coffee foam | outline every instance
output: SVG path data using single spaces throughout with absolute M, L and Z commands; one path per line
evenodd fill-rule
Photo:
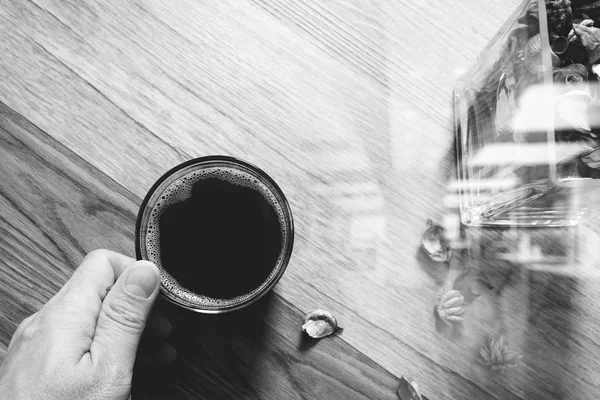
M 289 239 L 283 210 L 272 190 L 257 177 L 241 170 L 230 167 L 210 167 L 204 169 L 191 172 L 172 182 L 163 192 L 151 211 L 146 230 L 145 242 L 147 259 L 155 264 L 160 269 L 162 286 L 168 292 L 196 306 L 203 307 L 230 307 L 244 302 L 262 290 L 274 280 L 281 267 Z M 259 192 L 275 211 L 278 219 L 282 236 L 282 243 L 275 266 L 265 281 L 257 288 L 246 294 L 230 299 L 217 299 L 201 295 L 188 290 L 166 271 L 161 265 L 159 221 L 162 214 L 169 206 L 185 201 L 191 197 L 193 185 L 200 181 L 209 178 L 215 178 L 239 186 L 246 187 Z

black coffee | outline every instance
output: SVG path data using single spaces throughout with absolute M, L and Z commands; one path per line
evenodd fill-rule
M 259 189 L 258 182 L 248 175 L 243 179 L 238 176 L 231 176 L 226 172 L 221 174 L 207 175 L 194 182 L 194 178 L 187 178 L 181 186 L 181 194 L 173 192 L 171 200 L 155 207 L 158 236 L 157 244 L 161 266 L 183 287 L 199 295 L 219 299 L 229 299 L 247 294 L 261 285 L 275 268 L 282 249 L 282 232 L 280 220 L 272 204 Z

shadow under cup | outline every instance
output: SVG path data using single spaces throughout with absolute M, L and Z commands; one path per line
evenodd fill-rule
M 256 301 L 272 289 L 284 273 L 292 252 L 294 231 L 291 209 L 281 189 L 265 172 L 246 162 L 228 156 L 208 156 L 191 160 L 175 167 L 162 176 L 152 187 L 143 201 L 136 221 L 136 258 L 152 261 L 161 271 L 161 294 L 168 300 L 184 308 L 204 313 L 221 313 L 242 308 Z

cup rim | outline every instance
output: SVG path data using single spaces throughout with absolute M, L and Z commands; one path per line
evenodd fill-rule
M 207 314 L 218 314 L 232 311 L 244 308 L 254 303 L 272 290 L 284 274 L 292 254 L 294 238 L 295 234 L 293 216 L 289 203 L 282 190 L 277 184 L 268 174 L 258 167 L 248 162 L 235 157 L 222 155 L 211 155 L 191 159 L 173 167 L 163 174 L 151 187 L 146 194 L 141 204 L 136 218 L 135 235 L 135 243 L 136 259 L 139 260 L 145 259 L 141 249 L 141 229 L 142 223 L 149 201 L 160 186 L 164 182 L 175 173 L 185 168 L 198 164 L 217 161 L 232 163 L 249 169 L 267 181 L 273 188 L 276 193 L 282 200 L 280 206 L 284 209 L 284 213 L 288 218 L 284 217 L 289 226 L 288 238 L 279 270 L 271 282 L 260 291 L 251 297 L 241 303 L 219 308 L 202 308 L 178 298 L 165 290 L 161 279 L 159 294 L 160 292 L 161 297 L 178 306 L 196 312 Z

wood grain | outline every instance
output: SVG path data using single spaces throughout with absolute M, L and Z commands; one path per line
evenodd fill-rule
M 66 281 L 86 253 L 97 248 L 111 248 L 131 256 L 135 253 L 132 245 L 137 199 L 73 153 L 66 150 L 42 131 L 4 104 L 0 104 L 0 152 L 2 179 L 0 190 L 0 246 L 2 254 L 0 281 L 0 331 L 3 347 L 7 346 L 13 331 L 21 320 L 39 309 Z
M 0 296 L 0 363 L 12 335 L 21 320 L 41 307 L 66 281 L 85 253 L 97 247 L 108 247 L 130 255 L 133 251 L 133 227 L 139 199 L 68 150 L 4 104 L 0 104 L 0 155 L 4 179 L 0 195 L 2 214 Z M 258 399 L 305 398 L 324 393 L 330 398 L 349 399 L 393 399 L 397 378 L 339 338 L 332 338 L 319 342 L 302 337 L 300 327 L 303 321 L 303 313 L 274 294 L 252 308 L 226 316 L 204 316 L 180 310 L 168 304 L 161 304 L 160 310 L 171 319 L 174 329 L 171 341 L 179 353 L 179 361 L 160 372 L 161 379 L 156 378 L 157 371 L 143 371 L 136 375 L 136 399 L 157 398 L 221 399 L 239 398 Z M 160 390 L 144 391 L 144 382 L 161 382 Z M 169 380 L 170 375 L 178 378 L 173 382 Z
M 339 399 L 398 399 L 394 392 L 399 380 L 384 370 L 336 336 L 319 341 L 304 336 L 299 329 L 304 319 L 297 309 L 273 293 L 257 304 L 238 312 L 222 316 L 199 315 L 164 304 L 163 312 L 170 316 L 174 329 L 169 339 L 175 346 L 179 355 L 175 364 L 164 368 L 147 369 L 134 375 L 134 398 L 164 399 L 197 398 L 192 395 L 208 399 L 295 399 L 316 398 Z
M 445 211 L 442 200 L 454 167 L 451 92 L 456 79 L 476 57 L 519 2 L 465 0 L 461 5 L 439 1 L 259 1 L 112 1 L 38 0 L 0 3 L 0 99 L 43 131 L 47 136 L 139 199 L 161 173 L 183 160 L 200 155 L 220 153 L 241 157 L 265 169 L 280 185 L 290 201 L 297 226 L 294 256 L 275 293 L 303 312 L 319 307 L 332 309 L 347 328 L 342 339 L 395 375 L 413 374 L 430 398 L 479 399 L 594 398 L 600 389 L 596 377 L 595 310 L 597 279 L 592 268 L 584 270 L 569 305 L 557 313 L 565 317 L 551 329 L 528 319 L 533 305 L 561 309 L 550 289 L 551 279 L 541 285 L 526 273 L 500 296 L 485 296 L 473 304 L 461 335 L 437 325 L 432 309 L 449 269 L 427 259 L 419 250 L 419 237 L 427 218 L 441 218 Z M 521 368 L 501 376 L 486 372 L 475 360 L 484 338 L 500 332 L 527 355 Z M 102 234 L 92 230 L 85 240 L 75 220 L 68 223 L 72 240 L 57 228 L 51 233 L 71 267 L 91 240 L 103 241 Z M 580 232 L 588 266 L 597 264 L 595 236 Z M 53 249 L 41 228 L 36 228 L 42 254 Z M 564 337 L 582 345 L 553 346 L 569 325 Z M 48 162 L 54 166 L 69 165 L 70 156 Z M 567 360 L 564 365 L 551 366 L 546 356 Z M 538 339 L 545 330 L 552 331 L 547 342 Z M 499 311 L 504 315 L 505 325 L 497 324 Z M 13 293 L 7 305 L 19 304 Z

